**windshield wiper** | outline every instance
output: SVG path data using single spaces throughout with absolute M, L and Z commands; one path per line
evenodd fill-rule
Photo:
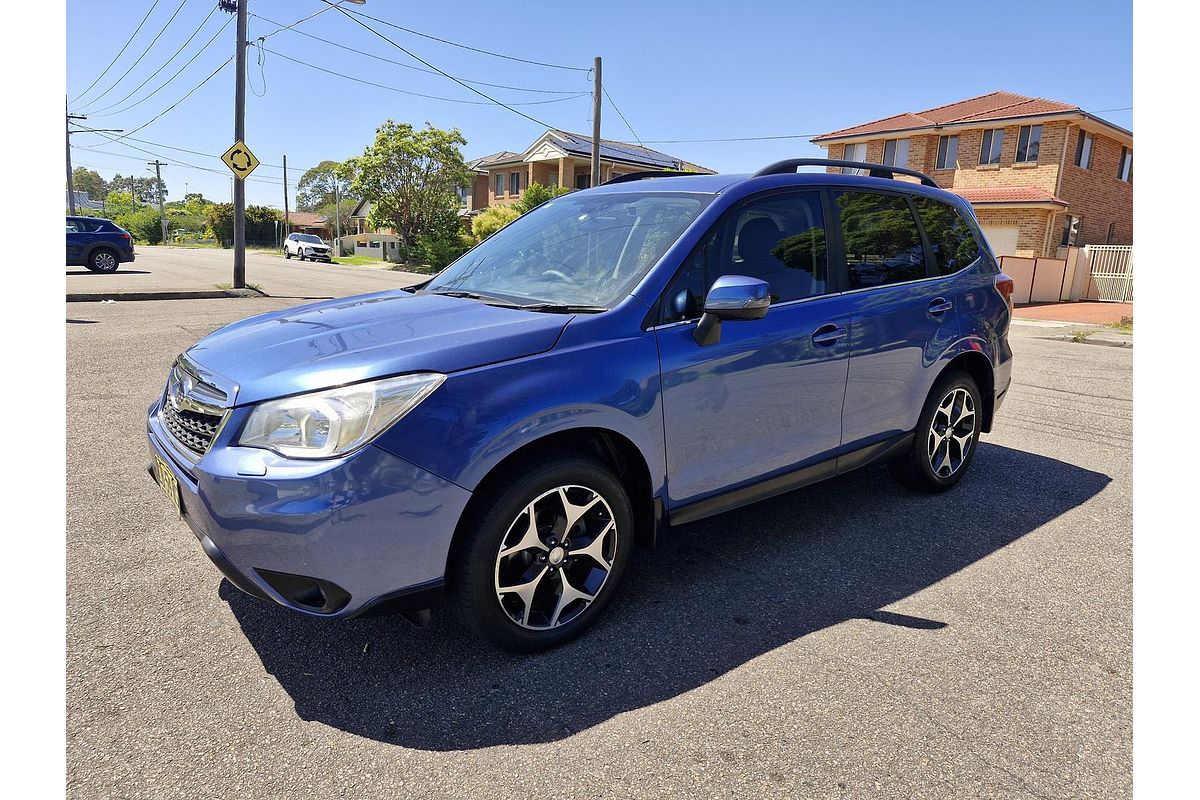
M 521 308 L 521 306 L 496 297 L 476 292 L 464 290 L 434 290 L 429 293 L 438 295 L 458 298 L 478 300 L 488 305 L 515 308 Z
M 514 306 L 521 310 L 549 313 L 600 313 L 609 310 L 607 307 L 595 305 L 577 304 L 539 303 L 529 304 Z

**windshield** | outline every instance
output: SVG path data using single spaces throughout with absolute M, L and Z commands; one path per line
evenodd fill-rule
M 324 244 L 323 240 L 314 235 L 304 234 L 297 234 L 297 241 L 316 244 Z
M 424 291 L 477 293 L 523 303 L 550 303 L 610 307 L 629 292 L 711 200 L 710 195 L 624 192 L 607 194 L 569 194 L 554 199 L 514 221 L 478 245 L 430 282 Z

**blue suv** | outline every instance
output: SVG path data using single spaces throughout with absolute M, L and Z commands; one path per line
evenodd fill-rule
M 423 286 L 316 303 L 248 318 L 210 334 L 177 358 L 162 396 L 147 411 L 152 474 L 220 571 L 241 590 L 311 616 L 348 617 L 382 607 L 425 610 L 448 598 L 471 628 L 506 650 L 532 651 L 563 643 L 590 626 L 610 602 L 638 544 L 655 546 L 667 529 L 885 460 L 903 484 L 935 493 L 962 480 L 1010 384 L 1011 280 L 1001 273 L 968 204 L 917 172 L 873 164 L 795 158 L 747 175 L 634 174 L 551 200 L 488 238 Z M 801 166 L 843 167 L 846 174 L 798 172 Z
M 85 266 L 91 271 L 101 273 L 115 272 L 121 263 L 133 262 L 135 258 L 133 242 L 130 234 L 110 220 L 81 216 L 66 216 L 66 266 Z

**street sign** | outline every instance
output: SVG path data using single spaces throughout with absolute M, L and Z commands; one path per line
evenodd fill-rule
M 221 159 L 230 169 L 236 177 L 243 180 L 253 172 L 260 163 L 257 158 L 242 141 L 237 141 L 222 155 Z

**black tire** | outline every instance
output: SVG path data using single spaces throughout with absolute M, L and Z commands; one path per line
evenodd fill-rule
M 931 390 L 919 419 L 911 448 L 890 463 L 891 471 L 896 480 L 907 487 L 931 493 L 938 493 L 950 489 L 963 478 L 975 456 L 982 423 L 982 405 L 979 390 L 973 378 L 965 372 L 954 370 L 941 375 Z M 969 419 L 972 429 L 968 439 L 966 428 Z M 956 416 L 961 420 L 957 425 L 951 424 Z M 950 427 L 954 428 L 956 435 L 950 438 Z M 948 410 L 942 409 L 947 403 L 951 404 Z M 969 408 L 965 400 L 967 395 L 970 401 Z
M 96 249 L 89 254 L 87 267 L 92 271 L 100 273 L 111 273 L 117 271 L 120 263 L 119 255 L 112 249 L 105 247 L 101 247 Z
M 285 247 L 283 253 L 284 256 L 286 260 L 291 260 L 292 256 L 291 252 Z
M 624 486 L 604 464 L 583 454 L 553 452 L 505 470 L 507 476 L 485 491 L 463 521 L 448 571 L 450 596 L 464 622 L 471 630 L 508 652 L 530 653 L 556 647 L 578 636 L 597 619 L 616 592 L 633 548 L 634 517 Z M 591 502 L 585 490 L 601 497 L 608 509 L 595 505 L 592 518 L 582 515 L 575 527 L 559 533 L 565 540 L 572 536 L 601 538 L 595 532 L 615 521 L 614 541 L 601 543 L 611 554 L 611 566 L 591 601 L 576 611 L 571 603 L 562 607 L 568 621 L 534 630 L 513 617 L 518 613 L 526 623 L 545 624 L 548 606 L 562 605 L 563 585 L 583 585 L 580 570 L 595 581 L 603 566 L 576 551 L 566 550 L 560 573 L 549 567 L 547 557 L 554 558 L 559 547 L 548 548 L 544 553 L 532 548 L 506 557 L 504 564 L 540 578 L 532 609 L 516 594 L 506 593 L 502 602 L 498 589 L 501 546 L 515 544 L 509 533 L 522 533 L 516 526 L 528 506 L 538 501 L 535 516 L 546 520 L 561 504 L 554 491 L 559 487 L 583 487 L 567 489 L 569 502 Z M 553 526 L 538 533 L 543 543 L 555 535 Z M 555 527 L 565 521 L 565 516 L 551 523 Z M 549 506 L 547 516 L 538 510 Z

